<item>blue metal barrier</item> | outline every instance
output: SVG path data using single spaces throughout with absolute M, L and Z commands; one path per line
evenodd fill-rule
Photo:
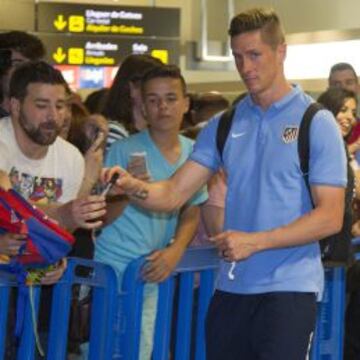
M 343 354 L 344 323 L 345 313 L 345 268 L 341 267 L 334 268 L 325 268 L 325 287 L 322 301 L 318 306 L 318 314 L 311 355 L 311 360 L 343 360 Z
M 315 331 L 312 351 L 311 356 L 311 360 L 342 360 L 344 347 L 344 329 L 346 298 L 346 272 L 345 268 L 338 267 L 336 268 L 329 268 L 325 269 L 325 287 L 322 301 L 318 307 L 318 319 Z M 360 237 L 352 238 L 352 244 L 354 248 L 355 252 L 355 260 L 360 261 L 360 253 L 355 250 L 360 245 Z
M 204 323 L 209 302 L 214 289 L 214 281 L 219 262 L 215 248 L 192 248 L 188 250 L 170 278 L 159 285 L 158 306 L 155 328 L 153 355 L 153 360 L 168 360 L 171 353 L 173 360 L 183 360 L 188 359 L 205 360 Z M 47 360 L 62 360 L 66 358 L 67 339 L 71 294 L 71 287 L 75 284 L 83 284 L 92 287 L 92 305 L 89 350 L 89 360 L 113 359 L 114 336 L 113 331 L 119 298 L 116 275 L 109 265 L 74 258 L 69 260 L 67 270 L 62 279 L 54 288 L 49 331 Z M 342 348 L 345 288 L 345 271 L 341 268 L 325 269 L 326 284 L 323 302 L 319 306 L 318 319 L 311 356 L 311 360 L 342 360 Z M 139 275 L 144 259 L 142 258 L 131 263 L 125 273 L 122 286 L 121 301 L 122 334 L 119 345 L 122 360 L 139 360 L 139 353 L 142 307 L 144 284 Z M 18 285 L 9 274 L 0 273 L 0 359 L 4 359 L 7 331 L 6 323 L 8 314 L 10 289 Z M 25 325 L 19 345 L 17 356 L 18 360 L 34 360 L 35 346 L 30 307 L 28 304 L 25 310 Z M 39 303 L 41 287 L 37 286 L 34 289 L 34 300 L 36 309 Z M 90 269 L 90 275 L 86 277 L 78 276 L 77 271 L 81 266 Z M 174 314 L 177 314 L 177 320 L 173 322 Z
M 218 267 L 219 259 L 216 251 L 213 247 L 209 248 L 191 248 L 187 250 L 177 267 L 175 273 L 159 285 L 158 307 L 155 330 L 153 353 L 153 360 L 169 359 L 170 352 L 175 352 L 174 360 L 182 360 L 188 358 L 192 341 L 195 348 L 195 360 L 205 360 L 204 327 L 205 317 L 210 298 L 214 289 L 214 274 Z M 124 349 L 123 360 L 139 360 L 139 350 L 141 323 L 141 312 L 144 283 L 139 276 L 140 271 L 145 259 L 141 258 L 131 263 L 125 272 L 122 285 L 124 317 L 124 336 L 120 347 Z M 174 349 L 170 350 L 171 337 L 171 326 L 173 314 L 174 295 L 176 285 L 179 285 L 179 299 L 176 313 L 182 315 L 177 317 L 177 327 L 175 333 Z M 196 329 L 192 337 L 192 306 L 194 285 L 195 279 L 198 283 L 198 310 L 196 316 Z M 195 273 L 199 274 L 196 280 Z
M 111 359 L 113 344 L 113 324 L 117 302 L 117 280 L 114 270 L 109 266 L 91 261 L 74 258 L 69 258 L 67 269 L 63 277 L 53 288 L 52 304 L 48 337 L 48 351 L 45 359 L 52 360 L 66 360 L 67 346 L 67 336 L 69 321 L 71 294 L 71 289 L 74 284 L 88 285 L 92 290 L 91 324 L 89 346 L 89 359 L 95 360 L 104 359 Z M 0 276 L 0 359 L 4 359 L 5 349 L 7 336 L 13 336 L 7 333 L 7 317 L 9 305 L 10 288 L 16 288 L 17 284 L 12 275 L 1 271 Z M 35 344 L 30 305 L 26 303 L 24 325 L 17 352 L 17 360 L 33 360 L 35 355 Z M 41 290 L 41 286 L 34 286 L 34 301 L 37 315 Z M 78 274 L 79 267 L 89 269 L 89 275 L 85 277 Z
M 159 286 L 159 297 L 154 340 L 153 360 L 168 360 L 170 352 L 175 360 L 193 359 L 198 360 L 205 360 L 204 324 L 207 308 L 214 289 L 215 274 L 219 261 L 216 249 L 210 248 L 192 248 L 188 249 L 173 275 Z M 311 360 L 341 360 L 343 348 L 343 330 L 345 299 L 345 268 L 327 268 L 325 272 L 325 289 L 323 302 L 319 304 L 318 317 L 311 355 Z M 126 331 L 121 346 L 124 350 L 123 360 L 138 360 L 141 324 L 141 310 L 144 284 L 139 275 L 144 262 L 143 257 L 131 263 L 125 272 L 122 289 L 124 294 L 124 323 L 123 327 Z M 176 329 L 172 328 L 173 308 L 176 285 L 178 286 L 178 297 Z M 193 303 L 197 298 L 194 294 L 194 280 L 198 272 L 199 276 L 198 299 L 198 310 L 193 314 Z M 193 317 L 196 317 L 196 330 L 192 330 Z M 170 345 L 170 336 L 175 338 L 171 349 Z

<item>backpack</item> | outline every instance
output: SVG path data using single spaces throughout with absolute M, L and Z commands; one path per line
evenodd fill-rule
M 16 310 L 15 336 L 19 337 L 23 330 L 24 325 L 25 307 L 30 304 L 34 332 L 36 344 L 40 354 L 44 357 L 38 334 L 37 328 L 33 295 L 33 285 L 39 282 L 42 276 L 47 270 L 51 270 L 56 262 L 66 256 L 71 249 L 75 239 L 72 234 L 63 229 L 53 220 L 30 203 L 18 193 L 14 189 L 6 190 L 0 187 L 0 235 L 8 232 L 27 235 L 24 245 L 20 247 L 19 253 L 13 257 L 3 256 L 0 266 L 0 270 L 13 273 L 16 277 L 19 285 L 18 290 L 18 296 Z
M 354 175 L 348 159 L 347 164 L 347 169 L 348 179 L 345 194 L 345 204 L 343 226 L 340 232 L 329 236 L 319 241 L 322 261 L 327 266 L 339 266 L 348 265 L 352 260 L 351 242 L 352 236 L 351 230 L 352 226 L 352 202 L 354 190 Z M 312 204 L 314 206 L 313 200 L 311 195 L 310 186 L 308 178 L 308 174 L 310 151 L 310 128 L 313 117 L 318 111 L 325 108 L 320 104 L 316 102 L 309 105 L 305 112 L 301 121 L 298 138 L 298 152 L 301 168 L 306 186 L 309 192 Z M 220 117 L 216 135 L 216 143 L 219 155 L 222 161 L 223 150 L 232 124 L 233 117 L 237 106 L 233 106 L 223 113 Z M 347 156 L 348 158 L 348 152 L 344 143 Z
M 67 255 L 75 241 L 74 236 L 62 228 L 53 220 L 40 210 L 31 204 L 17 192 L 11 189 L 7 191 L 0 187 L 0 234 L 8 232 L 23 234 L 27 234 L 26 242 L 24 246 L 20 248 L 19 254 L 11 258 L 7 266 L 17 271 L 21 269 L 46 267 L 55 263 Z M 0 268 L 5 268 L 1 264 Z

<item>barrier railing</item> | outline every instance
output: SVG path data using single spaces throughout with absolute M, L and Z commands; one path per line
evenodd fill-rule
M 168 360 L 170 353 L 175 360 L 190 359 L 190 353 L 192 354 L 191 359 L 200 360 L 205 360 L 204 323 L 206 312 L 214 287 L 215 272 L 218 266 L 218 257 L 215 248 L 189 248 L 172 276 L 164 282 L 160 284 L 153 353 L 153 360 Z M 341 268 L 327 268 L 325 272 L 325 289 L 323 302 L 318 305 L 318 317 L 311 354 L 311 360 L 341 360 L 343 348 L 343 332 L 345 292 L 345 270 Z M 124 324 L 122 328 L 126 329 L 121 346 L 124 350 L 123 359 L 128 360 L 138 360 L 141 324 L 141 312 L 144 284 L 139 275 L 145 259 L 138 259 L 130 264 L 125 274 L 122 291 L 127 294 L 124 298 Z M 176 296 L 174 296 L 176 289 L 178 300 L 176 311 L 177 315 L 176 328 L 171 325 L 174 314 L 173 304 L 176 304 Z M 194 280 L 198 273 L 198 291 L 194 285 Z M 199 302 L 197 309 L 193 311 L 194 300 Z M 174 338 L 170 343 L 171 333 Z M 196 325 L 192 328 L 194 321 Z M 198 296 L 193 294 L 198 292 Z
M 215 272 L 218 266 L 219 258 L 214 248 L 190 248 L 186 252 L 177 267 L 176 272 L 165 281 L 159 285 L 158 306 L 155 329 L 153 356 L 153 360 L 168 359 L 170 352 L 174 352 L 174 360 L 187 359 L 191 349 L 191 343 L 195 349 L 195 360 L 205 359 L 204 332 L 204 323 L 206 312 L 211 295 L 213 293 Z M 139 356 L 139 350 L 142 308 L 143 290 L 144 284 L 139 275 L 144 259 L 142 258 L 131 263 L 125 272 L 122 290 L 124 294 L 123 302 L 124 326 L 125 331 L 121 346 L 124 352 L 122 357 L 127 360 L 137 360 Z M 177 319 L 174 339 L 172 349 L 170 345 L 171 328 L 173 313 L 175 286 L 178 286 L 178 305 L 177 314 L 181 314 Z M 195 279 L 198 284 L 198 310 L 196 314 L 194 337 L 192 336 L 193 312 L 193 294 Z M 198 278 L 194 279 L 197 272 L 199 274 Z M 174 277 L 178 274 L 178 280 Z
M 325 268 L 325 287 L 322 301 L 319 305 L 318 310 L 318 319 L 315 331 L 311 356 L 311 360 L 343 360 L 344 336 L 345 329 L 344 324 L 345 318 L 346 296 L 346 272 L 345 268 L 338 267 L 336 268 Z M 355 260 L 360 261 L 359 247 L 360 243 L 360 237 L 352 238 L 352 243 L 355 254 L 354 253 Z
M 344 329 L 345 307 L 345 269 L 342 267 L 337 267 L 335 268 L 325 268 L 325 287 L 322 301 L 318 306 L 317 322 L 313 342 L 312 350 L 310 360 L 343 360 L 343 345 Z
M 219 260 L 215 248 L 193 248 L 188 250 L 170 278 L 159 285 L 158 303 L 153 350 L 153 360 L 168 360 L 170 353 L 174 360 L 196 359 L 194 360 L 205 360 L 204 325 L 207 308 L 214 289 L 214 282 Z M 92 289 L 91 321 L 89 347 L 89 359 L 112 359 L 114 344 L 114 320 L 116 316 L 119 297 L 117 291 L 117 282 L 115 272 L 108 266 L 91 261 L 70 258 L 67 270 L 62 279 L 54 288 L 49 330 L 47 360 L 62 360 L 66 358 L 67 346 L 67 336 L 72 286 L 76 284 L 89 285 Z M 311 356 L 311 360 L 342 360 L 342 348 L 345 288 L 345 271 L 341 268 L 326 269 L 326 287 L 323 301 L 319 306 L 318 319 Z M 121 360 L 139 360 L 139 350 L 144 284 L 139 275 L 144 259 L 138 259 L 130 264 L 124 276 L 121 299 L 122 335 L 117 347 L 121 349 Z M 6 323 L 8 314 L 10 289 L 17 285 L 8 273 L 0 273 L 0 359 L 4 359 L 7 331 Z M 26 305 L 24 326 L 17 353 L 17 360 L 33 360 L 35 355 L 35 345 L 30 306 Z M 34 286 L 34 301 L 37 313 L 41 288 Z M 90 276 L 82 276 L 77 273 L 80 267 L 88 268 Z
M 70 258 L 67 269 L 63 277 L 53 288 L 52 304 L 48 335 L 47 352 L 45 358 L 49 360 L 66 360 L 70 306 L 73 284 L 87 285 L 91 288 L 92 294 L 91 318 L 89 348 L 89 359 L 97 360 L 102 359 L 111 359 L 113 346 L 113 324 L 117 303 L 117 282 L 114 270 L 106 265 L 86 260 Z M 5 272 L 1 272 L 0 277 L 0 359 L 4 359 L 7 336 L 13 336 L 7 333 L 7 317 L 10 304 L 9 299 L 11 288 L 16 287 L 17 283 L 11 275 Z M 24 310 L 24 325 L 16 355 L 17 360 L 31 360 L 35 358 L 35 342 L 30 303 L 28 301 Z M 33 286 L 33 297 L 36 315 L 38 312 L 41 290 L 41 286 Z M 78 270 L 86 268 L 89 275 L 81 276 Z

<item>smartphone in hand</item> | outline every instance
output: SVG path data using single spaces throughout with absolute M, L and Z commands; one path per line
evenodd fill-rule
M 134 176 L 136 176 L 148 174 L 148 170 L 146 158 L 146 152 L 144 151 L 142 152 L 134 152 L 130 154 L 130 156 L 128 168 L 129 172 Z
M 120 176 L 118 173 L 114 173 L 111 178 L 106 184 L 101 193 L 101 195 L 106 196 L 108 192 L 109 192 L 111 188 L 115 183 L 119 177 Z
M 84 125 L 83 134 L 84 137 L 82 145 L 81 151 L 84 155 L 90 148 L 90 147 L 96 144 L 96 148 L 93 150 L 96 151 L 102 146 L 103 146 L 105 140 L 105 135 L 103 131 L 100 127 L 95 124 L 91 123 Z
M 103 145 L 105 138 L 104 132 L 101 129 L 101 128 L 93 124 L 89 124 L 91 125 L 89 128 L 89 148 L 94 144 L 96 143 L 97 145 L 94 151 L 96 151 L 100 148 L 99 147 Z

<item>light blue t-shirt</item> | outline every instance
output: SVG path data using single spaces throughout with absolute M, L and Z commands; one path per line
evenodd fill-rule
M 297 145 L 298 129 L 305 110 L 313 100 L 301 91 L 299 86 L 294 86 L 290 93 L 264 111 L 247 96 L 237 107 L 232 126 L 223 151 L 224 167 L 228 177 L 227 182 L 228 187 L 225 211 L 225 230 L 236 230 L 248 232 L 265 231 L 289 224 L 311 210 L 312 206 L 300 167 Z M 322 293 L 323 287 L 323 273 L 318 242 L 305 245 L 260 252 L 243 261 L 237 262 L 234 272 L 235 279 L 231 280 L 228 274 L 231 266 L 229 262 L 222 261 L 218 279 L 217 287 L 224 291 L 246 294 L 256 294 L 277 291 L 293 291 Z M 313 119 L 310 136 L 311 153 L 309 161 L 309 182 L 313 185 L 327 185 L 345 188 L 347 182 L 346 161 L 343 140 L 333 115 L 328 110 L 320 110 Z M 216 146 L 216 134 L 219 116 L 215 116 L 199 135 L 190 159 L 215 171 L 222 166 Z
M 132 260 L 167 246 L 174 235 L 177 225 L 179 210 L 169 213 L 148 211 L 130 203 L 124 211 L 114 222 L 103 228 L 95 243 L 95 260 L 112 265 L 120 278 L 128 263 Z M 148 131 L 145 130 L 128 138 L 118 141 L 112 145 L 105 161 L 106 166 L 119 165 L 126 169 L 132 152 L 146 152 L 146 162 L 152 180 L 157 181 L 167 179 L 186 161 L 192 150 L 193 141 L 185 137 L 179 135 L 181 147 L 181 155 L 176 163 L 170 164 L 154 143 Z M 203 187 L 187 204 L 196 205 L 207 200 L 207 191 Z

